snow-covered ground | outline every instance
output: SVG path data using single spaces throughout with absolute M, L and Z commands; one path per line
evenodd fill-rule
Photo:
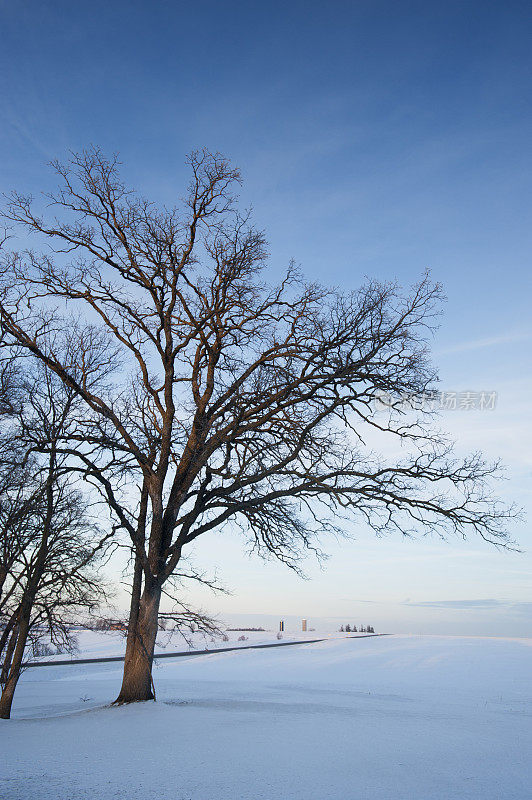
M 125 707 L 102 707 L 117 694 L 122 664 L 51 666 L 26 671 L 18 688 L 12 721 L 0 721 L 1 797 L 6 800 L 96 800 L 151 798 L 158 800 L 486 800 L 528 800 L 532 795 L 532 640 L 415 636 L 396 636 L 348 639 L 335 636 L 323 642 L 284 648 L 223 653 L 160 661 L 154 672 L 159 702 Z

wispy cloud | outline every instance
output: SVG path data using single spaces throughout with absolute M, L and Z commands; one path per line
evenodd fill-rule
M 52 149 L 48 148 L 44 143 L 41 136 L 36 133 L 32 126 L 28 124 L 12 109 L 7 109 L 5 114 L 6 121 L 13 127 L 17 134 L 21 137 L 41 155 L 45 157 L 47 161 L 51 160 L 55 154 Z
M 434 350 L 436 355 L 445 355 L 460 352 L 470 351 L 523 341 L 531 340 L 532 336 L 532 332 L 512 332 L 504 334 L 473 340 L 459 342 L 449 347 Z
M 488 609 L 506 607 L 507 603 L 503 601 L 492 598 L 484 599 L 462 600 L 419 601 L 417 602 L 411 601 L 405 601 L 400 605 L 430 608 L 438 608 L 454 610 L 483 609 Z
M 405 606 L 456 611 L 473 611 L 477 610 L 482 611 L 500 610 L 508 614 L 516 614 L 529 617 L 532 616 L 532 602 L 517 602 L 492 598 L 483 598 L 485 599 L 459 600 L 423 601 L 415 602 L 407 600 L 399 605 Z
M 522 615 L 528 616 L 532 616 L 532 602 L 520 602 L 512 605 L 512 610 Z
M 376 605 L 399 606 L 413 608 L 438 609 L 452 611 L 485 611 L 497 610 L 527 616 L 532 616 L 532 602 L 522 601 L 515 601 L 492 598 L 449 600 L 438 600 L 414 601 L 409 598 L 402 601 L 385 601 L 345 598 L 341 599 L 346 602 Z

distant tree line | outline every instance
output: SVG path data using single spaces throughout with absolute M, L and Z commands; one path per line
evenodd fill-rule
M 260 627 L 249 627 L 245 628 L 227 628 L 226 630 L 229 632 L 264 632 L 265 630 L 264 628 Z
M 364 625 L 359 626 L 359 628 L 355 625 L 351 626 L 349 623 L 345 625 L 341 625 L 339 631 L 348 633 L 352 632 L 371 633 L 375 633 L 373 626 L 369 625 L 364 626 Z

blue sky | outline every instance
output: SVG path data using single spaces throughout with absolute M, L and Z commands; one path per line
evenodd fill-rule
M 444 390 L 496 390 L 500 396 L 495 412 L 448 412 L 443 421 L 463 451 L 480 448 L 509 465 L 502 493 L 529 509 L 532 441 L 529 413 L 532 398 L 530 297 L 532 122 L 532 11 L 526 2 L 266 2 L 10 2 L 0 0 L 0 192 L 16 188 L 36 193 L 52 185 L 46 161 L 91 143 L 121 154 L 127 179 L 149 197 L 167 203 L 183 193 L 184 155 L 201 146 L 222 151 L 241 167 L 245 179 L 242 200 L 253 204 L 256 223 L 266 230 L 270 243 L 272 278 L 294 257 L 309 277 L 350 289 L 367 275 L 412 283 L 427 266 L 444 285 L 448 300 L 434 347 Z M 197 600 L 220 611 L 357 618 L 368 608 L 379 625 L 406 630 L 498 633 L 503 625 L 517 635 L 531 635 L 532 537 L 528 523 L 516 528 L 524 553 L 500 554 L 480 543 L 375 540 L 361 530 L 355 542 L 330 543 L 331 558 L 323 573 L 309 563 L 310 582 L 302 582 L 279 566 L 248 560 L 238 540 L 199 544 L 197 560 L 218 569 L 235 594 L 219 601 L 198 594 Z

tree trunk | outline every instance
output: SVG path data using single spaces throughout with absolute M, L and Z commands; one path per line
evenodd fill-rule
M 18 630 L 18 637 L 16 641 L 16 645 L 5 684 L 0 699 L 0 719 L 9 719 L 15 690 L 20 676 L 27 639 L 29 631 L 29 616 L 31 612 L 31 606 L 22 616 Z
M 4 629 L 0 638 L 0 656 L 3 660 L 2 669 L 0 676 L 0 684 L 3 686 L 6 680 L 18 634 L 18 618 L 20 610 L 17 608 L 6 622 Z
M 126 671 L 129 663 L 133 656 L 135 648 L 135 644 L 138 634 L 138 623 L 142 590 L 142 581 L 143 573 L 142 566 L 139 555 L 135 554 L 133 579 L 130 602 L 130 607 L 127 631 L 124 672 Z
M 6 685 L 18 636 L 19 628 L 17 623 L 15 623 L 14 627 L 6 628 L 5 635 L 6 633 L 5 642 L 0 643 L 0 651 L 3 656 L 2 670 L 0 676 L 0 683 L 2 687 Z
M 135 628 L 131 635 L 129 631 L 126 652 L 122 685 L 120 693 L 115 702 L 117 704 L 150 700 L 155 699 L 153 688 L 152 673 L 153 654 L 158 627 L 158 616 L 161 593 L 160 587 L 156 586 L 145 586 L 139 605 Z

